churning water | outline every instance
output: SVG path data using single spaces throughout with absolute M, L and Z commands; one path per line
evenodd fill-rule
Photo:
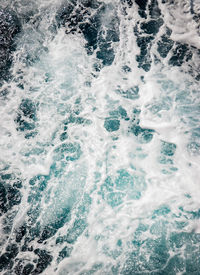
M 5 275 L 30 274 L 87 275 L 91 274 L 110 275 L 125 275 L 150 274 L 155 275 L 200 274 L 200 98 L 199 94 L 200 68 L 200 2 L 196 0 L 101 0 L 32 1 L 24 0 L 0 0 L 0 83 L 0 243 L 1 247 L 0 273 Z

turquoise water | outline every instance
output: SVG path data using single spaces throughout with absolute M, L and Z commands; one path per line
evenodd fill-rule
M 72 0 L 68 1 L 10 1 L 6 3 L 0 0 L 0 12 L 3 18 L 0 22 L 1 79 L 0 102 L 1 108 L 0 129 L 0 243 L 1 247 L 0 262 L 0 273 L 5 275 L 24 274 L 76 274 L 125 275 L 150 274 L 155 275 L 200 274 L 200 210 L 199 165 L 200 161 L 199 94 L 199 54 L 200 44 L 198 19 L 200 7 L 198 1 L 123 1 Z M 8 36 L 6 29 L 13 35 Z

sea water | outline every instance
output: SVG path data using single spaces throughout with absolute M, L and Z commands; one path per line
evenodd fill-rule
M 11 51 L 11 42 L 7 43 L 6 66 L 2 65 L 2 73 L 0 99 L 0 243 L 1 247 L 0 273 L 5 275 L 24 274 L 76 274 L 125 275 L 150 274 L 155 275 L 200 274 L 200 176 L 200 99 L 199 95 L 200 41 L 199 19 L 200 1 L 128 0 L 79 0 L 53 1 L 0 0 L 1 13 L 9 12 L 18 28 L 13 39 L 14 46 Z M 5 37 L 1 33 L 1 43 L 5 43 Z

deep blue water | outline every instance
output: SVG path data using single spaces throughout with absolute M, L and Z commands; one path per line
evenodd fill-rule
M 199 1 L 131 0 L 100 1 L 92 0 L 41 1 L 11 0 L 6 2 L 0 0 L 0 225 L 0 274 L 9 275 L 33 274 L 126 275 L 191 275 L 200 275 L 200 188 L 199 184 L 200 160 L 200 102 L 199 98 L 200 38 L 199 27 L 200 5 Z

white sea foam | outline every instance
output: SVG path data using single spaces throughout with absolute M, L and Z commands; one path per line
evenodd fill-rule
M 182 72 L 179 68 L 173 69 L 169 66 L 153 65 L 148 73 L 137 67 L 136 56 L 140 52 L 133 31 L 136 21 L 140 19 L 135 5 L 127 11 L 127 16 L 120 14 L 120 4 L 116 1 L 120 18 L 120 42 L 115 44 L 115 58 L 112 65 L 101 70 L 96 78 L 93 75 L 93 66 L 96 61 L 96 55 L 88 56 L 84 47 L 84 39 L 81 34 L 66 34 L 63 27 L 54 34 L 48 29 L 49 23 L 48 16 L 43 18 L 36 38 L 32 36 L 28 22 L 24 27 L 24 32 L 19 39 L 13 70 L 17 75 L 22 70 L 24 90 L 18 87 L 19 80 L 12 80 L 8 87 L 10 93 L 7 100 L 1 103 L 1 123 L 0 140 L 1 160 L 6 161 L 13 167 L 19 169 L 25 184 L 23 188 L 23 199 L 13 227 L 19 226 L 26 217 L 26 213 L 31 206 L 27 201 L 31 188 L 27 182 L 36 175 L 50 175 L 54 161 L 58 166 L 60 175 L 53 174 L 43 195 L 41 210 L 38 219 L 42 228 L 55 220 L 65 206 L 71 208 L 71 220 L 58 230 L 55 236 L 47 240 L 45 245 L 34 243 L 35 247 L 45 248 L 57 257 L 64 244 L 55 245 L 55 238 L 66 234 L 76 220 L 79 205 L 85 193 L 90 194 L 91 202 L 86 220 L 87 227 L 75 242 L 69 245 L 73 250 L 70 256 L 58 264 L 55 258 L 51 265 L 43 274 L 79 274 L 91 269 L 94 264 L 100 263 L 104 267 L 94 274 L 111 274 L 112 267 L 119 261 L 122 265 L 117 274 L 123 274 L 122 267 L 126 261 L 138 226 L 143 223 L 150 227 L 155 223 L 152 217 L 155 211 L 164 205 L 170 207 L 170 213 L 167 218 L 171 232 L 181 212 L 180 207 L 184 208 L 185 214 L 181 217 L 181 221 L 189 223 L 184 232 L 199 231 L 199 221 L 188 218 L 192 212 L 198 211 L 200 191 L 198 184 L 199 164 L 199 154 L 192 154 L 188 150 L 188 143 L 193 140 L 192 132 L 197 122 L 192 123 L 192 118 L 196 118 L 199 101 L 194 92 L 199 86 L 192 77 Z M 189 24 L 193 18 L 188 11 L 188 7 L 184 6 L 188 14 L 180 13 L 180 5 L 173 9 L 159 2 L 159 6 L 164 16 L 164 24 L 172 29 L 171 40 L 185 43 L 199 48 L 199 40 L 196 23 Z M 25 98 L 30 99 L 37 107 L 36 135 L 31 139 L 25 139 L 23 131 L 17 131 L 15 122 L 20 103 Z M 65 143 L 80 144 L 80 158 L 75 161 L 59 161 L 56 151 Z M 129 120 L 121 119 L 119 131 L 108 132 L 105 127 L 105 120 L 113 115 L 109 113 L 121 107 L 126 110 Z M 69 124 L 67 129 L 68 139 L 62 142 L 59 137 L 63 131 L 63 122 L 77 111 L 84 118 L 91 121 L 87 124 Z M 134 119 L 139 119 L 141 128 L 153 130 L 153 138 L 148 142 L 141 141 L 139 136 L 133 134 L 132 128 Z M 126 186 L 122 192 L 115 184 L 122 169 L 134 177 L 134 185 Z M 126 98 L 116 92 L 119 87 L 124 91 L 136 86 L 139 86 L 139 96 L 135 99 Z M 173 154 L 164 157 L 170 162 L 160 161 L 163 156 L 162 149 L 165 143 L 174 144 L 176 148 Z M 111 192 L 123 193 L 123 202 L 113 207 L 108 198 Z M 115 185 L 102 196 L 102 187 L 110 175 Z M 141 196 L 132 200 L 131 193 L 136 185 Z M 36 58 L 29 66 L 24 63 L 28 53 Z M 150 231 L 145 231 L 140 239 L 153 238 Z M 132 71 L 126 74 L 122 71 L 122 65 L 128 65 Z M 45 9 L 49 5 L 46 1 L 39 4 L 39 8 Z M 184 98 L 176 99 L 182 91 L 186 91 Z M 135 108 L 141 110 L 137 118 L 134 112 Z M 74 103 L 80 98 L 80 104 Z M 122 246 L 116 244 L 121 240 Z

